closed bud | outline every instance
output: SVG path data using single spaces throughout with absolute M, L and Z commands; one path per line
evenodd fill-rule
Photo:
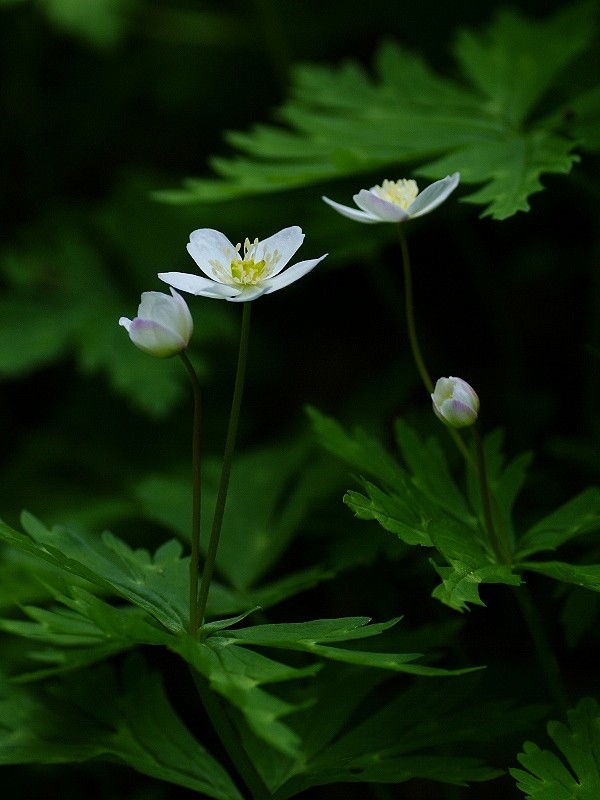
M 479 400 L 478 396 L 471 386 L 462 379 L 451 376 L 447 378 L 441 378 L 437 380 L 432 396 L 433 409 L 437 417 L 448 426 L 454 428 L 460 428 L 470 426 L 476 422 L 479 409 Z
M 189 343 L 193 330 L 193 321 L 187 304 L 175 290 L 171 289 L 171 296 L 158 292 L 146 292 L 142 294 L 137 316 L 132 320 L 121 316 L 118 323 L 126 329 L 132 342 L 140 349 L 149 354 L 162 358 L 173 356 L 185 350 Z

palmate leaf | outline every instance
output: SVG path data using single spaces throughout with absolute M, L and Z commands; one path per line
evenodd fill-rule
M 425 679 L 414 682 L 410 687 L 397 690 L 390 684 L 383 687 L 375 674 L 356 667 L 324 667 L 314 680 L 316 703 L 294 716 L 293 726 L 301 734 L 302 748 L 300 760 L 296 762 L 283 756 L 276 759 L 241 725 L 241 730 L 247 750 L 275 798 L 284 800 L 313 786 L 337 782 L 401 782 L 414 778 L 461 784 L 491 779 L 501 773 L 472 758 L 442 754 L 438 749 L 465 742 L 492 742 L 515 731 L 524 731 L 543 715 L 544 709 L 539 706 L 518 709 L 503 701 L 476 702 L 472 700 L 474 685 L 471 679 L 441 679 L 433 684 Z M 331 695 L 336 697 L 336 705 L 328 704 L 329 714 L 323 714 L 323 708 Z
M 120 680 L 108 665 L 82 672 L 44 687 L 22 687 L 4 680 L 0 680 L 0 764 L 59 764 L 97 759 L 124 763 L 142 773 L 192 790 L 217 800 L 241 800 L 241 795 L 225 770 L 190 733 L 177 716 L 166 695 L 159 675 L 148 670 L 140 656 L 128 660 Z
M 485 33 L 460 32 L 453 50 L 466 82 L 462 84 L 435 74 L 419 57 L 389 42 L 380 49 L 376 64 L 377 79 L 373 82 L 357 64 L 345 64 L 338 68 L 307 66 L 297 69 L 292 98 L 277 113 L 287 127 L 257 126 L 249 133 L 231 133 L 228 139 L 244 156 L 214 159 L 211 164 L 221 179 L 189 180 L 182 190 L 158 193 L 161 199 L 172 202 L 210 202 L 308 185 L 344 176 L 420 163 L 417 173 L 436 179 L 460 170 L 463 183 L 483 185 L 465 199 L 485 206 L 484 214 L 501 220 L 529 207 L 528 196 L 542 189 L 541 176 L 545 173 L 568 173 L 578 157 L 573 152 L 576 142 L 566 131 L 567 110 L 577 105 L 577 133 L 593 145 L 598 132 L 598 94 L 586 88 L 584 101 L 574 91 L 555 111 L 536 121 L 535 113 L 567 66 L 592 43 L 595 27 L 595 6 L 591 2 L 560 10 L 545 21 L 531 20 L 513 11 L 501 11 Z
M 132 549 L 122 540 L 106 531 L 100 538 L 58 526 L 48 529 L 30 514 L 24 513 L 22 517 L 23 526 L 29 535 L 21 533 L 0 522 L 0 540 L 54 567 L 55 573 L 44 574 L 44 580 L 54 585 L 58 576 L 68 574 L 90 582 L 104 592 L 116 595 L 144 610 L 173 633 L 180 633 L 187 629 L 189 609 L 189 556 L 182 556 L 182 545 L 174 540 L 165 543 L 152 555 L 144 548 Z M 208 616 L 235 614 L 261 606 L 266 609 L 333 576 L 331 570 L 318 566 L 285 576 L 251 590 L 238 590 L 216 582 L 212 583 L 207 609 Z
M 576 707 L 568 712 L 568 726 L 560 722 L 550 721 L 547 727 L 548 733 L 560 752 L 562 758 L 552 751 L 542 749 L 532 742 L 525 742 L 522 753 L 518 755 L 519 762 L 525 769 L 510 769 L 511 774 L 517 782 L 517 786 L 528 797 L 537 800 L 596 800 L 600 795 L 600 709 L 596 700 L 589 696 L 579 701 Z

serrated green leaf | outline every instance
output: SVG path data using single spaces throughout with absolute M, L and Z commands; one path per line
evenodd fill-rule
M 369 625 L 369 618 L 362 617 L 325 620 L 315 620 L 303 623 L 286 623 L 275 625 L 261 625 L 227 632 L 231 642 L 307 652 L 328 659 L 345 663 L 426 676 L 456 675 L 472 671 L 478 667 L 461 670 L 448 670 L 411 663 L 423 655 L 418 653 L 388 653 L 336 646 L 330 646 L 329 642 L 344 643 L 377 635 L 398 623 L 399 619 Z
M 484 606 L 479 594 L 479 585 L 483 583 L 501 583 L 516 586 L 521 583 L 520 577 L 512 572 L 511 567 L 507 565 L 491 564 L 475 568 L 458 560 L 451 560 L 449 567 L 440 566 L 431 561 L 438 574 L 442 579 L 442 584 L 434 589 L 432 596 L 449 606 L 459 611 L 468 610 L 468 603 Z
M 510 773 L 516 779 L 518 788 L 528 797 L 537 800 L 595 800 L 600 794 L 600 712 L 596 699 L 586 697 L 579 701 L 576 707 L 568 712 L 568 726 L 560 722 L 552 721 L 547 724 L 548 733 L 560 752 L 562 759 L 554 751 L 540 749 L 534 742 L 525 742 L 522 752 L 517 757 L 521 765 L 527 770 L 511 769 Z
M 44 689 L 18 687 L 5 681 L 0 682 L 0 764 L 23 764 L 34 763 L 57 764 L 95 759 L 123 762 L 142 773 L 192 790 L 219 800 L 241 800 L 241 796 L 224 769 L 185 728 L 170 704 L 159 676 L 147 670 L 141 658 L 134 658 L 127 662 L 120 683 L 108 665 L 80 673 L 75 679 L 56 681 Z
M 590 42 L 590 33 L 595 27 L 595 10 L 592 3 L 586 2 L 560 9 L 555 15 L 545 20 L 538 20 L 535 25 L 527 24 L 522 15 L 511 9 L 502 9 L 487 34 L 478 35 L 466 30 L 461 31 L 454 46 L 454 51 L 466 74 L 488 100 L 490 111 L 517 127 L 526 119 L 551 86 L 556 77 Z
M 106 532 L 99 540 L 55 525 L 50 531 L 31 515 L 23 514 L 22 523 L 29 536 L 19 533 L 0 522 L 0 539 L 64 570 L 87 580 L 105 591 L 114 593 L 146 611 L 170 631 L 181 632 L 186 629 L 188 614 L 189 559 L 181 558 L 181 547 L 178 543 L 163 545 L 158 551 L 158 562 L 144 549 L 133 550 L 125 542 Z
M 362 475 L 376 478 L 387 486 L 395 486 L 403 477 L 403 471 L 397 462 L 381 444 L 378 440 L 359 427 L 355 427 L 351 432 L 347 432 L 336 420 L 323 414 L 314 408 L 308 406 L 307 411 L 318 440 L 322 446 L 354 468 Z
M 555 549 L 566 542 L 580 535 L 600 529 L 600 489 L 591 487 L 567 502 L 531 527 L 519 540 L 517 558 L 524 559 L 536 553 Z
M 461 520 L 470 520 L 472 525 L 476 524 L 476 520 L 452 477 L 445 457 L 437 438 L 431 437 L 424 439 L 402 419 L 396 419 L 395 424 L 396 439 L 404 460 L 410 471 L 412 481 L 421 491 L 452 515 Z
M 574 139 L 564 134 L 564 102 L 559 113 L 537 121 L 531 118 L 569 64 L 592 43 L 595 27 L 595 8 L 591 2 L 561 10 L 545 20 L 531 20 L 516 12 L 501 12 L 485 32 L 459 32 L 454 52 L 468 83 L 463 85 L 436 74 L 419 57 L 390 42 L 383 46 L 377 58 L 377 80 L 372 82 L 357 64 L 343 64 L 337 69 L 309 66 L 297 69 L 292 98 L 276 114 L 288 128 L 260 125 L 248 133 L 229 134 L 229 141 L 247 156 L 213 159 L 212 165 L 222 180 L 189 180 L 183 190 L 159 193 L 159 198 L 171 202 L 206 202 L 309 185 L 342 176 L 419 164 L 418 173 L 436 179 L 460 170 L 463 184 L 484 184 L 465 199 L 485 206 L 484 213 L 500 220 L 529 208 L 529 196 L 543 188 L 541 178 L 544 173 L 568 173 L 576 160 Z M 582 111 L 597 101 L 593 91 L 582 104 Z
M 344 495 L 344 502 L 355 514 L 359 518 L 365 520 L 377 520 L 383 528 L 395 534 L 408 545 L 433 546 L 429 531 L 431 519 L 425 514 L 421 514 L 417 504 L 407 502 L 405 496 L 401 496 L 395 493 L 391 495 L 384 492 L 374 485 L 367 481 L 363 481 L 363 485 L 369 497 L 350 491 Z

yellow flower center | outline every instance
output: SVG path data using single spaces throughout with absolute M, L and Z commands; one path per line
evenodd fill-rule
M 272 253 L 268 253 L 263 249 L 262 254 L 257 253 L 259 242 L 258 237 L 251 243 L 247 237 L 244 242 L 244 251 L 242 257 L 241 252 L 242 244 L 238 243 L 235 249 L 235 256 L 229 248 L 225 250 L 224 254 L 226 261 L 226 267 L 220 261 L 214 260 L 210 261 L 215 279 L 222 283 L 240 286 L 252 286 L 269 277 L 272 273 L 274 268 L 281 258 L 281 253 L 277 249 Z
M 392 203 L 405 210 L 407 210 L 419 193 L 417 183 L 411 179 L 401 179 L 395 182 L 385 179 L 382 184 L 374 186 L 371 190 L 377 197 Z

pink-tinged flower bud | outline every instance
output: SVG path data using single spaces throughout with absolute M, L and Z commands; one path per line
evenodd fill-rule
M 140 349 L 149 354 L 161 358 L 173 356 L 185 350 L 188 345 L 193 332 L 193 321 L 187 304 L 175 290 L 171 288 L 171 296 L 158 292 L 146 292 L 142 294 L 137 316 L 132 320 L 121 316 L 118 323 L 126 329 L 132 342 Z
M 451 376 L 447 378 L 441 378 L 437 380 L 434 391 L 431 397 L 435 414 L 442 422 L 450 427 L 459 428 L 470 426 L 476 422 L 479 409 L 479 400 L 478 396 L 471 386 L 462 379 Z

